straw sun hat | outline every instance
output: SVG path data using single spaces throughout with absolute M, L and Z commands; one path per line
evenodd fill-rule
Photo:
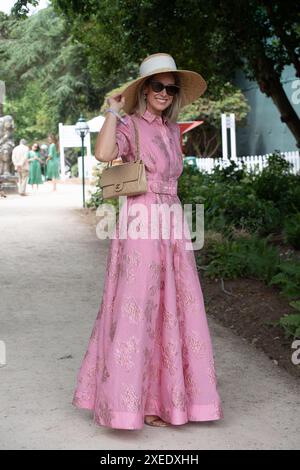
M 136 103 L 138 89 L 142 82 L 152 75 L 164 72 L 171 72 L 177 74 L 180 80 L 181 94 L 181 107 L 191 103 L 201 96 L 205 92 L 207 85 L 205 81 L 201 75 L 193 71 L 185 70 L 178 70 L 175 61 L 171 55 L 164 53 L 156 53 L 145 58 L 139 68 L 140 76 L 134 80 L 121 91 L 121 95 L 125 97 L 125 104 L 123 108 L 126 113 L 129 115 Z

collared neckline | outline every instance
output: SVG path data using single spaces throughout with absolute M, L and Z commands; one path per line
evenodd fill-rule
M 144 119 L 151 123 L 155 120 L 157 120 L 160 124 L 162 123 L 166 124 L 168 120 L 167 120 L 166 116 L 162 115 L 163 116 L 158 116 L 158 115 L 151 113 L 146 107 L 146 109 L 143 115 L 142 116 Z

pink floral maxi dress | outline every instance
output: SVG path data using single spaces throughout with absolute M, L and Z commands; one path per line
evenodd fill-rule
M 212 347 L 205 310 L 203 297 L 196 266 L 194 252 L 185 248 L 185 239 L 175 238 L 172 230 L 169 239 L 162 238 L 161 233 L 157 239 L 150 238 L 122 239 L 118 235 L 110 241 L 102 301 L 79 373 L 72 403 L 77 407 L 93 410 L 93 417 L 96 424 L 113 428 L 140 429 L 144 426 L 144 415 L 158 415 L 167 422 L 178 425 L 191 421 L 202 421 L 217 420 L 224 417 L 218 392 Z M 182 152 L 180 146 L 179 125 L 146 111 L 142 117 L 134 116 L 139 130 L 141 146 L 141 157 L 145 163 L 148 186 L 147 193 L 127 198 L 127 209 L 123 205 L 116 226 L 117 230 L 123 213 L 134 203 L 141 203 L 148 208 L 153 204 L 165 203 L 169 206 L 175 203 L 182 205 L 177 195 L 177 181 L 183 170 Z M 134 128 L 130 116 L 125 116 L 125 122 L 117 121 L 117 143 L 123 162 L 135 159 L 135 143 Z

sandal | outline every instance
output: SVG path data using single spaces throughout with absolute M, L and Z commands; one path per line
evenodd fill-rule
M 149 415 L 145 417 L 144 422 L 145 424 L 156 427 L 166 427 L 169 425 L 158 416 L 155 416 Z

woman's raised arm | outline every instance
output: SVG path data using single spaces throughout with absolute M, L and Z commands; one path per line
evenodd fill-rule
M 118 153 L 118 148 L 116 142 L 116 137 L 117 117 L 112 113 L 108 112 L 102 127 L 97 137 L 95 147 L 95 158 L 102 162 L 107 162 L 112 160 L 116 158 Z M 120 95 L 115 96 L 107 99 L 110 108 L 119 113 L 125 103 L 125 98 Z

